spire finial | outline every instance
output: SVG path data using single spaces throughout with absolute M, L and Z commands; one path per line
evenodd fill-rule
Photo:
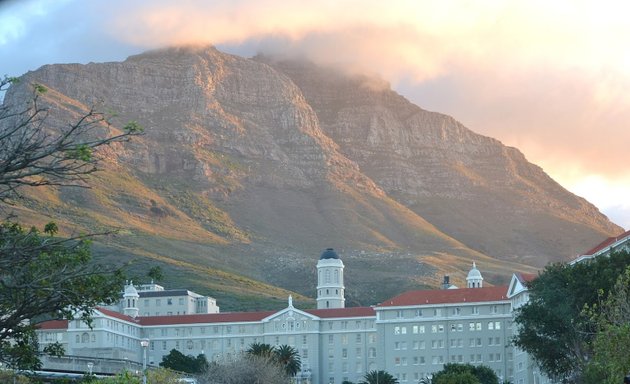
M 288 303 L 289 307 L 293 307 L 293 302 L 292 295 L 289 295 L 288 299 Z

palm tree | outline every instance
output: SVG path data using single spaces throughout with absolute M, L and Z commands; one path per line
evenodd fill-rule
M 283 367 L 288 375 L 292 377 L 296 375 L 300 371 L 301 365 L 301 360 L 298 351 L 294 348 L 288 345 L 281 345 L 275 349 L 275 358 L 278 363 Z
M 274 355 L 275 349 L 272 345 L 264 343 L 252 343 L 246 352 L 246 353 L 250 355 L 269 358 L 275 357 Z
M 378 371 L 374 370 L 365 374 L 363 381 L 359 382 L 359 384 L 399 384 L 398 379 L 397 379 L 389 373 L 385 371 L 381 370 Z

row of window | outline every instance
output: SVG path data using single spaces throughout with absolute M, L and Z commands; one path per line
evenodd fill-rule
M 410 327 L 410 329 L 412 334 L 421 334 L 426 333 L 427 326 L 423 325 L 414 325 Z M 408 326 L 394 326 L 393 331 L 394 335 L 404 335 L 408 333 Z M 487 330 L 501 330 L 501 321 L 489 321 L 487 324 Z M 468 327 L 469 331 L 479 331 L 483 330 L 482 322 L 470 322 Z M 446 327 L 442 324 L 433 324 L 430 329 L 432 333 L 443 333 Z M 450 327 L 451 332 L 461 332 L 464 328 L 463 323 L 458 323 L 456 324 L 451 324 Z
M 409 360 L 407 357 L 396 356 L 394 359 L 394 366 L 408 366 Z M 502 357 L 500 353 L 489 353 L 487 358 L 487 362 L 501 362 Z M 413 365 L 422 365 L 426 364 L 425 356 L 414 356 L 411 361 Z M 468 362 L 474 363 L 478 363 L 483 362 L 482 354 L 471 354 Z M 443 364 L 445 360 L 443 355 L 435 355 L 431 357 L 431 364 Z M 450 362 L 464 363 L 464 359 L 463 355 L 450 355 Z
M 442 308 L 423 309 L 407 310 L 396 310 L 396 318 L 405 318 L 429 316 L 431 313 L 433 317 L 441 317 L 449 314 L 454 316 L 469 315 L 476 315 L 480 314 L 480 310 L 479 306 L 469 306 L 471 307 L 460 308 L 462 307 Z M 491 305 L 489 308 L 489 314 L 503 314 L 503 306 L 499 305 Z
M 348 339 L 349 339 L 347 334 L 343 334 L 338 336 L 340 338 L 342 346 L 343 345 L 347 345 L 348 343 Z M 357 333 L 359 334 L 355 334 L 354 339 L 357 344 L 362 343 L 363 338 L 361 333 Z M 374 334 L 369 334 L 368 337 L 368 343 L 375 343 L 376 341 L 376 335 Z M 328 335 L 328 343 L 329 345 L 333 345 L 335 340 L 335 335 Z
M 173 298 L 166 298 L 165 301 L 166 305 L 173 305 Z M 182 298 L 178 298 L 178 305 L 184 305 L 185 303 L 185 298 L 181 297 Z M 162 302 L 162 299 L 158 298 L 156 299 L 155 300 L 155 306 L 161 306 Z M 143 299 L 144 306 L 149 306 L 150 304 L 150 299 Z M 190 304 L 195 303 L 195 299 L 191 298 L 189 298 Z

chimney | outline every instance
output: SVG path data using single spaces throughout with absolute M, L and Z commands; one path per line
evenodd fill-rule
M 444 278 L 442 285 L 442 289 L 449 289 L 450 285 L 450 277 L 447 275 L 445 275 Z

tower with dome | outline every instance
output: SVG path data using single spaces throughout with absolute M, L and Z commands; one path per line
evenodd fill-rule
M 317 291 L 317 309 L 338 308 L 345 308 L 345 303 L 343 275 L 344 265 L 333 248 L 327 248 L 321 255 L 317 265 L 317 274 L 318 278 Z

